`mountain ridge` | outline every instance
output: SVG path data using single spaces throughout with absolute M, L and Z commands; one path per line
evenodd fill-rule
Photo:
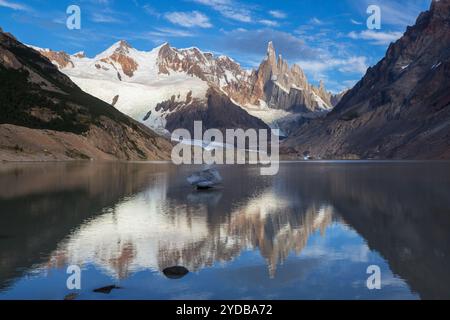
M 120 40 L 104 51 L 93 58 L 79 57 L 71 55 L 68 63 L 66 53 L 42 49 L 41 53 L 49 59 L 85 91 L 109 103 L 114 102 L 115 107 L 160 133 L 167 134 L 167 118 L 175 119 L 170 113 L 161 113 L 156 110 L 158 104 L 173 100 L 174 95 L 179 105 L 188 94 L 207 102 L 208 88 L 218 93 L 227 95 L 233 104 L 241 108 L 249 114 L 243 123 L 255 123 L 255 116 L 273 127 L 275 122 L 284 118 L 290 119 L 292 115 L 300 117 L 304 114 L 324 114 L 332 109 L 332 95 L 324 89 L 323 82 L 319 88 L 309 84 L 303 71 L 299 66 L 295 65 L 290 68 L 287 62 L 280 57 L 275 61 L 270 60 L 268 56 L 275 55 L 273 44 L 269 42 L 267 56 L 258 69 L 251 71 L 245 70 L 233 59 L 223 55 L 217 56 L 194 47 L 183 49 L 172 48 L 169 43 L 165 43 L 149 51 L 139 51 L 124 40 Z M 102 90 L 99 86 L 111 88 Z M 149 98 L 149 91 L 154 96 Z M 286 73 L 288 77 L 281 77 Z

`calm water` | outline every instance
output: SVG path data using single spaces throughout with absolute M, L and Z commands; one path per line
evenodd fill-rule
M 195 169 L 164 164 L 44 164 L 0 165 L 0 299 L 64 299 L 68 294 L 77 293 L 77 299 L 385 299 L 417 299 L 450 298 L 450 163 L 364 163 L 284 163 L 276 177 L 261 177 L 257 167 L 236 166 L 219 168 L 225 182 L 219 190 L 199 193 L 186 184 L 186 177 Z M 78 265 L 82 268 L 81 291 L 69 291 L 66 286 L 68 265 Z M 366 270 L 371 264 L 381 267 L 382 290 L 368 290 Z M 161 270 L 178 264 L 189 269 L 190 273 L 182 279 L 172 280 L 165 277 Z M 96 293 L 92 290 L 110 285 L 121 286 L 109 294 Z

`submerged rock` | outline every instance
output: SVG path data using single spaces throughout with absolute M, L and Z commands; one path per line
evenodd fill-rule
M 78 293 L 69 293 L 71 294 L 67 294 L 64 299 L 65 301 L 69 301 L 74 300 L 78 297 Z
M 112 290 L 118 289 L 122 289 L 122 288 L 115 285 L 111 285 L 109 286 L 108 286 L 100 288 L 93 290 L 94 292 L 99 293 L 107 294 L 111 293 Z
M 187 181 L 192 185 L 196 187 L 200 190 L 205 189 L 210 189 L 218 185 L 222 182 L 222 178 L 218 171 L 214 169 L 209 169 L 209 168 L 193 174 L 187 178 Z
M 190 271 L 186 268 L 181 266 L 173 266 L 175 267 L 170 267 L 163 270 L 163 274 L 168 278 L 171 279 L 178 279 L 182 278 L 188 274 L 189 272 Z

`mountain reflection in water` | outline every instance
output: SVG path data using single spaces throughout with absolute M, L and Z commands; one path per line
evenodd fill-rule
M 225 181 L 220 189 L 202 192 L 194 191 L 184 179 L 197 168 L 177 167 L 168 164 L 94 163 L 2 165 L 0 172 L 0 202 L 2 210 L 0 217 L 0 298 L 21 297 L 20 288 L 27 288 L 29 275 L 50 281 L 52 273 L 74 264 L 97 270 L 91 277 L 107 276 L 111 281 L 124 283 L 148 271 L 161 277 L 151 279 L 157 287 L 165 268 L 180 265 L 192 272 L 183 280 L 185 297 L 197 298 L 201 290 L 188 287 L 195 278 L 209 288 L 209 298 L 237 297 L 242 286 L 249 292 L 241 297 L 253 296 L 257 298 L 282 297 L 294 298 L 343 297 L 338 291 L 348 288 L 350 298 L 370 298 L 365 287 L 366 267 L 374 262 L 385 263 L 388 275 L 385 284 L 395 283 L 397 292 L 375 297 L 436 298 L 450 298 L 450 196 L 450 165 L 446 163 L 284 163 L 276 177 L 260 177 L 258 168 L 247 166 L 226 166 L 219 169 Z M 206 272 L 213 272 L 217 278 L 237 269 L 242 275 L 233 274 L 234 287 L 223 293 L 206 280 Z M 177 298 L 172 295 L 157 295 L 156 289 L 151 292 L 144 292 L 137 298 Z M 265 275 L 259 271 L 248 273 L 258 263 L 255 253 L 264 260 Z M 291 286 L 290 282 L 317 289 L 308 295 Z M 343 266 L 361 273 L 353 276 L 338 270 Z M 118 290 L 119 298 L 127 298 L 126 284 L 123 290 Z M 333 285 L 336 291 L 330 297 L 325 294 Z M 318 271 L 328 279 L 316 279 L 314 275 Z M 264 297 L 258 289 L 258 285 L 264 287 Z

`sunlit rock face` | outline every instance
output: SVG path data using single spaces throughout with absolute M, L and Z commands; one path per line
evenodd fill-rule
M 70 55 L 65 52 L 61 51 L 54 51 L 47 49 L 40 49 L 40 53 L 47 58 L 53 63 L 58 66 L 59 69 L 72 68 L 74 68 L 74 64 L 71 60 Z

